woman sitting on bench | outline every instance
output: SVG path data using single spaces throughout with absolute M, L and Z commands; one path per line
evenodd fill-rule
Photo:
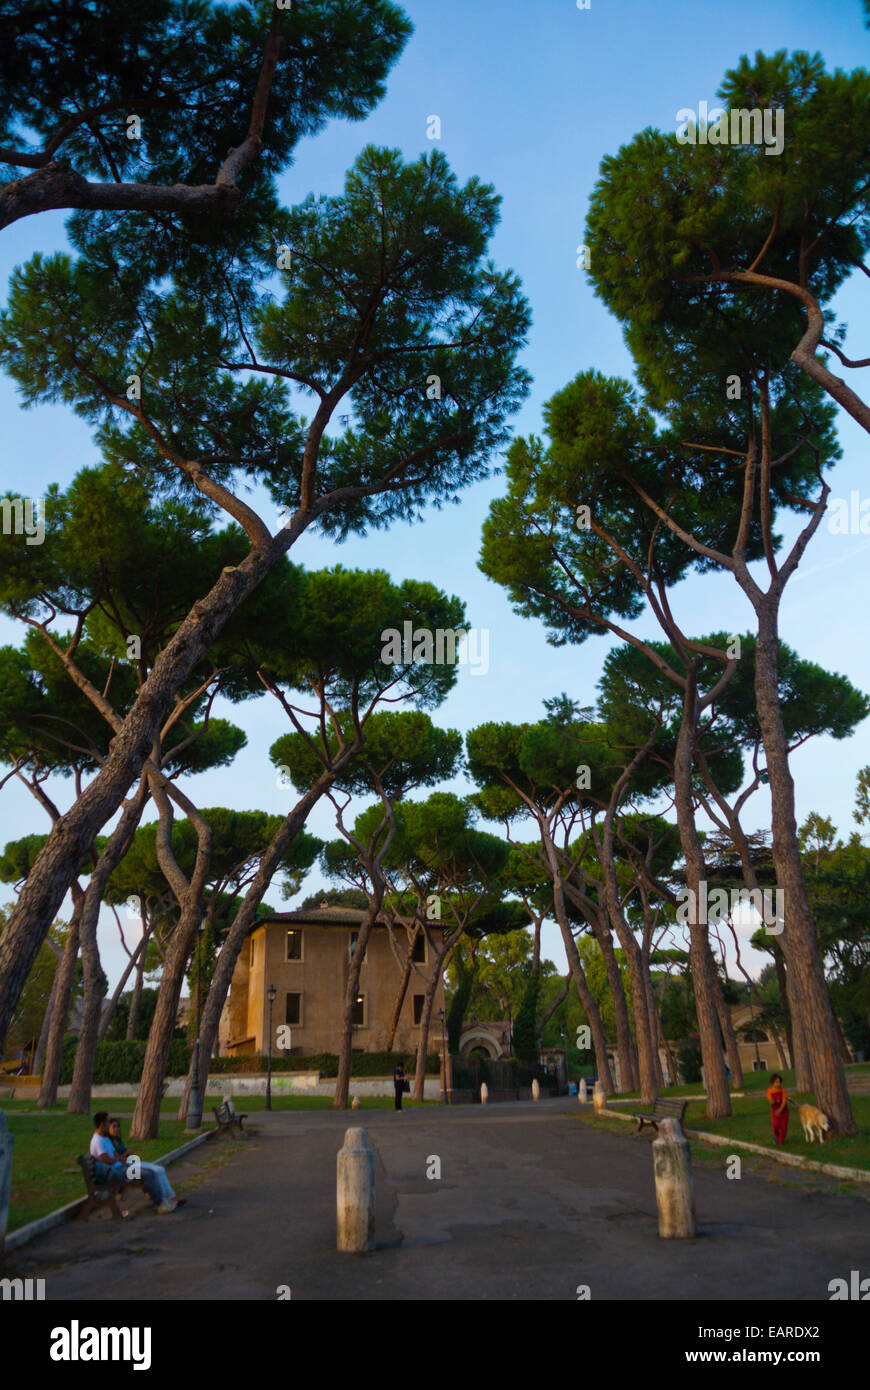
M 186 1199 L 178 1199 L 169 1183 L 165 1170 L 161 1165 L 148 1163 L 138 1160 L 144 1186 L 155 1203 L 159 1212 L 163 1214 L 174 1211 L 178 1205 L 183 1205 Z M 128 1151 L 121 1137 L 120 1122 L 116 1117 L 109 1122 L 108 1133 L 116 1157 L 121 1163 L 125 1161 Z

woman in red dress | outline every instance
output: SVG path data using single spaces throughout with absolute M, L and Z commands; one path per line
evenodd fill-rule
M 789 1119 L 789 1111 L 787 1101 L 787 1094 L 782 1084 L 782 1077 L 778 1074 L 774 1074 L 771 1080 L 771 1084 L 766 1093 L 767 1098 L 771 1106 L 771 1114 L 774 1137 L 777 1144 L 785 1144 Z

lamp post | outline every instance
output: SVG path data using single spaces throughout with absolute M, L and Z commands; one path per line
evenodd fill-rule
M 268 1050 L 267 1075 L 267 1081 L 265 1109 L 271 1112 L 271 1077 L 272 1055 L 272 1012 L 277 990 L 273 983 L 269 985 L 267 992 L 269 1007 Z
M 200 1129 L 202 1125 L 203 1098 L 201 1092 L 199 1058 L 200 1032 L 200 1007 L 201 941 L 205 923 L 203 919 L 197 930 L 196 961 L 195 1031 L 192 1060 L 191 1087 L 186 1127 L 187 1131 Z

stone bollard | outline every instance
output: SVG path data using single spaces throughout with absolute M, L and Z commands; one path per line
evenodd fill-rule
M 607 1096 L 601 1081 L 596 1081 L 593 1087 L 592 1097 L 594 1109 L 596 1115 L 601 1113 L 606 1109 L 607 1103 Z
M 667 1239 L 693 1238 L 696 1234 L 696 1224 L 693 1183 L 689 1144 L 682 1131 L 679 1121 L 668 1117 L 658 1123 L 658 1136 L 653 1142 L 654 1171 L 660 1238 Z
M 487 1083 L 483 1082 L 481 1085 L 480 1092 L 481 1104 L 487 1104 L 488 1100 L 488 1090 Z
M 588 1102 L 587 1084 L 585 1078 L 581 1078 L 578 1085 L 578 1101 L 580 1104 L 584 1104 Z
M 0 1268 L 2 1268 L 6 1229 L 7 1227 L 11 1180 L 14 1139 L 7 1126 L 5 1114 L 0 1110 Z
M 537 1102 L 540 1098 L 540 1087 L 537 1078 L 533 1078 L 531 1086 L 531 1096 L 533 1101 Z
M 356 1110 L 360 1108 L 360 1104 L 358 1096 L 354 1096 L 351 1105 L 351 1109 Z
M 346 1132 L 344 1144 L 337 1156 L 337 1249 L 343 1252 L 358 1253 L 373 1250 L 375 1246 L 374 1230 L 375 1222 L 375 1155 L 368 1143 L 366 1131 L 361 1128 L 349 1128 Z

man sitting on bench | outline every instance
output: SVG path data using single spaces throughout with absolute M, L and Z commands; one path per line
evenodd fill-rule
M 94 1116 L 95 1130 L 90 1143 L 90 1152 L 95 1160 L 95 1175 L 98 1183 L 103 1184 L 111 1177 L 127 1183 L 128 1175 L 125 1166 L 116 1153 L 109 1135 L 109 1117 L 107 1112 L 97 1112 Z M 146 1173 L 143 1164 L 141 1179 L 144 1187 L 159 1212 L 167 1213 L 175 1210 L 175 1204 L 163 1202 L 159 1183 L 153 1172 Z

